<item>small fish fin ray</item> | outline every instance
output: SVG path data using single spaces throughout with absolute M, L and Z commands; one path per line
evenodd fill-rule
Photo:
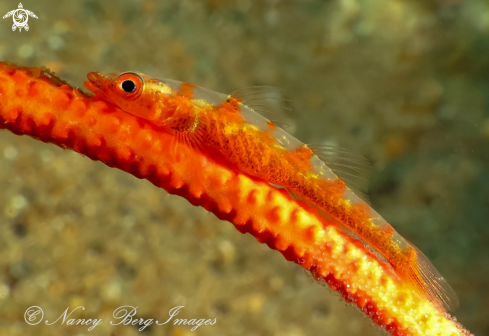
M 269 86 L 254 86 L 238 90 L 231 93 L 229 97 L 236 98 L 241 103 L 263 116 L 279 127 L 283 129 L 290 127 L 292 123 L 291 119 L 286 116 L 293 111 L 290 99 L 285 98 L 285 90 L 280 88 Z
M 430 302 L 448 312 L 453 312 L 459 307 L 459 301 L 457 295 L 446 280 L 424 254 L 412 244 L 409 243 L 409 248 L 415 255 L 415 259 L 403 265 L 397 266 L 393 266 L 399 276 L 413 285 L 417 290 L 425 295 Z
M 188 145 L 193 148 L 198 149 L 202 149 L 203 147 L 203 143 L 202 138 L 203 140 L 203 135 L 196 132 L 192 133 L 181 133 L 180 135 L 180 139 L 182 140 Z
M 370 205 L 370 202 L 367 194 L 369 181 L 371 170 L 371 165 L 367 159 L 346 149 L 338 147 L 326 145 L 311 144 L 306 146 L 311 149 L 317 157 L 325 163 L 332 171 L 335 174 L 358 196 Z
M 4 15 L 3 18 L 4 19 L 8 17 L 12 16 L 15 11 L 16 10 L 13 10 L 9 12 Z
M 205 137 L 205 133 L 203 127 L 202 121 L 196 118 L 189 118 L 187 121 L 186 129 L 179 131 L 175 131 L 174 136 L 174 152 L 176 152 L 177 147 L 181 144 L 185 145 L 192 148 L 202 150 L 204 147 Z

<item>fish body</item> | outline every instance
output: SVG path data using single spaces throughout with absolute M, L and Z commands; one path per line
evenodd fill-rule
M 459 304 L 455 292 L 422 252 L 402 237 L 374 210 L 348 187 L 346 183 L 321 160 L 318 153 L 257 112 L 259 104 L 252 103 L 254 94 L 252 89 L 247 95 L 227 95 L 170 79 L 158 80 L 140 73 L 130 72 L 119 75 L 111 74 L 90 73 L 85 86 L 97 96 L 127 112 L 152 123 L 175 136 L 176 144 L 184 144 L 202 149 L 213 155 L 217 154 L 240 171 L 279 187 L 286 188 L 293 198 L 305 200 L 319 210 L 318 214 L 328 219 L 332 218 L 359 237 L 384 257 L 392 266 L 401 279 L 409 283 L 441 309 L 452 310 Z

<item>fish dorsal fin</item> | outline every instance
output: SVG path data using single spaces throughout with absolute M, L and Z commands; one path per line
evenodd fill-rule
M 369 161 L 365 158 L 346 149 L 328 145 L 315 145 L 307 145 L 319 159 L 323 161 L 341 180 L 345 182 L 352 191 L 370 205 L 367 193 L 371 167 Z
M 285 99 L 285 90 L 280 88 L 269 86 L 253 86 L 238 90 L 231 93 L 230 97 L 235 98 L 242 104 L 250 108 L 272 122 L 280 128 L 285 129 L 290 126 L 290 120 L 285 116 L 292 111 L 292 105 L 290 99 Z

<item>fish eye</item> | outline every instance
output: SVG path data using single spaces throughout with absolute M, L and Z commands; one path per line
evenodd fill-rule
M 144 87 L 144 82 L 141 76 L 137 73 L 132 72 L 128 72 L 120 75 L 115 82 L 116 86 L 116 92 L 126 100 L 133 100 L 137 99 L 142 92 Z
M 136 84 L 131 80 L 126 80 L 121 83 L 121 88 L 127 93 L 131 93 L 135 91 L 136 89 Z

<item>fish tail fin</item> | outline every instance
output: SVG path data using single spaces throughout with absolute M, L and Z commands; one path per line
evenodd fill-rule
M 405 255 L 404 261 L 394 266 L 396 273 L 404 280 L 413 285 L 417 290 L 425 295 L 430 302 L 448 312 L 453 311 L 459 306 L 459 301 L 456 294 L 446 280 L 424 254 L 416 247 L 406 241 L 407 246 L 403 251 Z

